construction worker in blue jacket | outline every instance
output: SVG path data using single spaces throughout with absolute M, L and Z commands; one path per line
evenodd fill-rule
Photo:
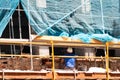
M 75 58 L 73 57 L 72 56 L 74 56 L 76 55 L 73 53 L 73 49 L 70 47 L 67 48 L 67 54 L 66 52 L 65 56 L 68 56 L 68 57 L 65 58 L 64 59 L 65 65 L 65 69 L 75 69 Z M 70 56 L 69 58 L 70 55 L 71 57 Z

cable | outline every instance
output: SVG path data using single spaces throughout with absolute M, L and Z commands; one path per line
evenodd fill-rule
M 11 25 L 9 21 L 9 35 L 11 40 L 11 35 L 12 37 L 11 32 Z M 10 45 L 10 50 L 12 55 L 13 50 L 12 49 L 12 45 Z M 11 22 L 11 19 L 10 20 Z

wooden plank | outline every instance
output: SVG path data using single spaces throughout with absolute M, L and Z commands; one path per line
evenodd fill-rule
M 0 38 L 0 44 L 6 45 L 15 44 L 25 44 L 30 40 L 26 39 L 10 39 L 4 38 Z
M 10 44 L 17 45 L 30 45 L 28 44 L 37 45 L 45 45 L 50 46 L 51 45 L 50 41 L 53 40 L 55 46 L 71 46 L 75 47 L 73 46 L 80 47 L 103 47 L 104 49 L 105 45 L 105 44 L 100 41 L 93 39 L 92 39 L 90 43 L 85 43 L 80 40 L 73 40 L 69 38 L 65 37 L 61 37 L 51 36 L 36 36 L 38 37 L 35 36 L 32 41 L 31 43 L 29 40 L 30 39 L 12 39 L 4 38 L 0 38 L 0 44 L 3 45 L 12 45 Z M 110 44 L 109 47 L 112 48 L 120 48 L 120 42 L 114 42 L 112 41 L 108 43 Z
M 52 79 L 51 75 L 53 74 L 50 72 L 42 71 L 44 72 L 38 71 L 0 71 L 0 74 L 2 75 L 4 72 L 4 76 L 2 76 L 0 76 L 1 79 L 4 77 L 4 79 Z
M 4 70 L 2 71 L 0 71 L 0 78 L 1 80 L 4 76 L 4 79 L 52 79 L 52 71 L 17 71 L 9 70 L 11 71 Z M 106 73 L 100 72 L 86 73 L 88 72 L 82 71 L 76 71 L 75 75 L 76 73 L 76 79 L 106 79 Z M 64 78 L 74 79 L 74 72 L 72 71 L 71 70 L 69 74 L 69 71 L 67 72 L 64 70 L 59 71 L 61 70 L 57 71 L 56 69 L 55 74 L 57 79 L 62 79 L 62 78 L 66 79 Z M 120 72 L 118 73 L 119 72 L 114 72 L 112 73 L 111 71 L 110 75 L 110 79 L 120 79 Z

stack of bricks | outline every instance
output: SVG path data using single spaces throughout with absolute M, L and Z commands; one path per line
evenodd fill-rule
M 7 68 L 8 65 L 8 61 L 10 61 L 6 58 L 1 58 L 0 61 L 0 69 L 7 69 L 8 67 Z
M 41 59 L 37 58 L 33 58 L 33 70 L 37 71 L 41 70 L 42 62 L 41 64 Z
M 29 58 L 15 57 L 8 57 L 4 58 L 0 58 L 0 70 L 4 69 L 15 70 L 30 70 L 31 68 L 31 59 Z M 40 66 L 41 68 L 40 63 L 41 65 L 40 61 L 40 60 L 33 59 L 33 66 L 35 70 L 40 70 L 41 69 Z
M 8 57 L 4 58 L 0 58 L 0 70 L 4 69 L 15 70 L 31 70 L 31 58 L 17 57 Z M 96 60 L 98 61 L 92 60 L 88 60 L 90 59 L 85 60 L 79 59 L 81 60 L 76 60 L 76 69 L 79 70 L 87 71 L 90 67 L 98 67 L 105 68 L 106 64 L 105 66 L 105 60 Z M 51 68 L 52 68 L 52 59 L 48 59 L 47 57 L 47 59 L 33 58 L 33 70 L 38 71 L 42 69 Z M 109 66 L 111 71 L 120 71 L 120 60 L 110 60 L 109 64 L 110 64 Z M 55 59 L 55 68 L 58 69 L 64 69 L 64 62 L 61 63 L 61 59 Z

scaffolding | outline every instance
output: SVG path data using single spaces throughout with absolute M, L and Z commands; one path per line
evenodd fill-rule
M 23 0 L 19 3 L 19 0 L 18 1 L 16 5 L 19 4 L 18 7 L 15 11 L 17 11 L 18 20 L 18 29 L 19 37 L 18 39 L 18 34 L 16 39 L 14 30 L 15 26 L 14 19 L 11 15 L 10 20 L 10 21 L 8 25 L 9 29 L 9 38 L 0 38 L 0 45 L 10 45 L 11 53 L 11 54 L 2 53 L 1 49 L 0 60 L 0 79 L 46 79 L 54 80 L 65 79 L 76 79 L 74 80 L 83 79 L 101 79 L 106 80 L 113 79 L 120 79 L 120 72 L 118 71 L 117 70 L 117 66 L 114 72 L 110 70 L 110 65 L 120 66 L 116 64 L 119 63 L 120 57 L 109 57 L 109 49 L 114 48 L 120 49 L 120 42 L 108 41 L 104 43 L 104 42 L 94 39 L 93 39 L 88 43 L 84 43 L 83 40 L 76 40 L 69 38 L 70 36 L 55 37 L 54 35 L 58 35 L 53 33 L 55 32 L 57 33 L 53 27 L 53 26 L 57 28 L 58 26 L 58 33 L 63 31 L 64 28 L 69 28 L 70 24 L 71 25 L 70 29 L 65 29 L 64 31 L 68 31 L 70 35 L 73 35 L 71 30 L 76 27 L 77 28 L 81 30 L 79 32 L 83 29 L 83 33 L 99 33 L 99 29 L 100 30 L 100 34 L 111 34 L 109 33 L 113 30 L 119 30 L 120 29 L 114 29 L 114 26 L 118 26 L 117 19 L 119 22 L 119 16 L 115 16 L 111 14 L 106 13 L 104 16 L 104 13 L 103 0 L 91 0 L 81 0 L 81 4 L 77 2 L 79 0 L 75 0 L 78 4 L 74 5 L 73 2 L 67 1 L 71 3 L 64 9 L 66 10 L 62 10 L 63 6 L 67 5 L 62 3 L 61 1 L 62 6 L 57 2 L 55 0 L 55 4 L 53 7 L 54 2 L 47 1 L 49 5 L 48 9 L 36 7 L 35 2 L 32 2 L 32 0 L 26 0 L 27 4 Z M 90 64 L 91 66 L 94 62 L 95 68 L 97 63 L 102 62 L 102 67 L 104 66 L 105 70 L 104 72 L 100 72 L 94 71 L 92 72 L 87 69 L 82 71 L 77 69 L 75 70 L 65 70 L 63 67 L 62 69 L 56 68 L 56 65 L 59 66 L 56 62 L 59 63 L 62 57 L 62 59 L 68 57 L 68 56 L 57 55 L 55 55 L 55 47 L 70 47 L 97 48 L 103 48 L 104 50 L 105 57 L 87 56 L 69 56 L 70 57 L 76 58 L 78 63 L 82 62 L 81 63 L 85 62 Z M 48 56 L 34 55 L 32 50 L 33 46 L 49 46 L 51 50 L 51 55 Z M 29 38 L 25 39 L 22 38 L 24 34 L 21 34 L 25 31 L 22 31 L 22 24 L 21 26 L 22 21 L 21 16 L 22 12 L 20 11 L 25 11 L 27 15 L 28 19 L 27 27 L 28 27 Z M 31 53 L 27 54 L 22 53 L 24 46 L 29 46 L 30 48 L 30 52 Z M 116 10 L 116 14 L 118 14 L 117 10 L 118 6 L 116 7 L 115 3 L 112 5 L 107 5 L 109 6 L 116 9 L 112 9 L 110 13 L 115 11 Z M 46 31 L 51 31 L 52 36 L 37 36 L 42 34 L 45 32 L 46 34 Z M 49 62 L 44 64 L 46 65 L 50 65 L 50 67 L 46 69 L 47 68 L 42 67 L 42 60 L 47 62 L 48 61 Z M 20 46 L 20 54 L 16 54 L 16 46 Z M 35 30 L 38 35 L 32 35 L 33 31 L 32 33 L 31 27 Z M 12 10 L 8 8 L 7 7 L 3 9 L 4 5 L 0 7 L 1 10 Z M 57 16 L 52 18 L 56 18 L 52 20 L 51 16 L 47 17 L 49 16 L 46 14 L 52 15 L 50 14 Z M 22 66 L 22 68 L 18 66 L 13 66 L 16 64 Z M 115 37 L 119 37 L 119 35 L 116 35 L 116 31 L 115 32 Z M 13 61 L 12 64 L 9 64 L 9 61 Z M 35 23 L 34 17 L 35 19 L 39 18 Z M 111 3 L 114 1 L 110 0 L 109 2 Z M 55 6 L 56 11 L 54 11 L 54 6 Z M 80 34 L 86 37 L 85 34 Z M 38 65 L 34 64 L 36 63 L 40 63 Z M 72 8 L 68 7 L 72 5 Z M 109 9 L 109 7 L 108 7 L 104 9 Z M 34 12 L 36 12 L 36 15 L 34 15 Z M 83 19 L 82 21 L 81 17 L 82 15 Z M 86 19 L 84 21 L 84 18 L 88 18 Z M 67 24 L 63 24 L 61 23 L 66 23 Z M 108 3 L 107 1 L 104 3 Z M 25 63 L 27 64 L 29 65 L 25 65 Z M 9 68 L 5 67 L 8 66 Z M 95 8 L 92 7 L 95 6 Z M 78 19 L 78 21 L 75 20 Z M 113 24 L 110 23 L 113 22 Z M 20 9 L 23 8 L 25 9 Z M 59 11 L 61 12 L 56 12 Z M 34 62 L 37 61 L 39 62 Z
M 113 60 L 120 59 L 119 57 L 109 57 L 109 48 L 119 48 L 119 43 L 108 42 L 106 43 L 101 43 L 100 41 L 96 40 L 91 41 L 91 43 L 89 44 L 87 44 L 77 40 L 78 41 L 74 41 L 68 38 L 61 37 L 45 36 L 38 36 L 30 42 L 29 40 L 8 39 L 0 39 L 0 44 L 4 45 L 8 45 L 12 44 L 17 45 L 30 45 L 28 44 L 37 45 L 43 45 L 50 46 L 52 50 L 51 55 L 51 56 L 32 55 L 23 55 L 25 54 L 20 55 L 16 55 L 8 54 L 10 55 L 4 54 L 0 54 L 1 58 L 4 57 L 11 57 L 9 56 L 16 57 L 23 57 L 32 58 L 30 62 L 31 62 L 31 67 L 29 71 L 13 70 L 7 70 L 3 68 L 4 69 L 0 71 L 1 75 L 1 79 L 50 79 L 54 80 L 59 79 L 68 79 L 66 78 L 73 79 L 108 79 L 106 80 L 113 79 L 120 79 L 120 72 L 114 72 L 109 70 L 109 65 L 110 59 L 115 59 Z M 106 68 L 105 72 L 100 72 L 80 71 L 76 69 L 75 71 L 71 70 L 67 70 L 67 71 L 63 69 L 56 69 L 55 66 L 56 65 L 55 62 L 57 59 L 58 58 L 62 58 L 69 57 L 67 56 L 60 56 L 54 55 L 54 48 L 55 46 L 59 46 L 64 47 L 62 46 L 81 47 L 100 47 L 105 48 L 105 57 L 100 58 L 102 57 L 88 56 L 89 57 L 84 56 L 68 56 L 70 57 L 78 58 L 78 59 L 83 61 L 88 59 L 91 60 L 90 64 L 93 60 L 95 63 L 95 61 L 97 62 L 104 59 Z M 52 66 L 50 70 L 44 70 L 36 71 L 32 70 L 33 68 L 33 61 L 31 61 L 35 58 L 41 58 L 39 59 L 45 58 L 51 58 L 52 63 L 51 66 Z

